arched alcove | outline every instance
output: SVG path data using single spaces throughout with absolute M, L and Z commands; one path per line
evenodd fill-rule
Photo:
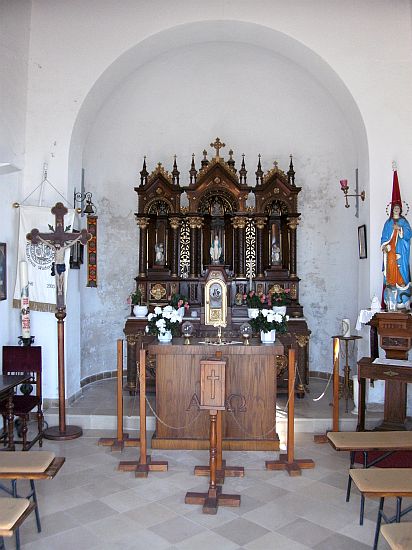
M 339 318 L 355 316 L 359 286 L 367 286 L 368 275 L 360 272 L 356 244 L 356 219 L 346 217 L 338 181 L 343 175 L 353 181 L 355 169 L 359 169 L 361 187 L 368 191 L 368 149 L 365 128 L 358 108 L 345 84 L 325 60 L 297 40 L 276 30 L 249 23 L 229 21 L 208 21 L 179 26 L 162 31 L 128 50 L 106 69 L 90 91 L 79 112 L 73 130 L 70 149 L 69 182 L 79 181 L 80 168 L 85 167 L 86 184 L 99 208 L 98 289 L 92 294 L 82 289 L 81 334 L 81 378 L 114 368 L 115 352 L 114 339 L 121 336 L 127 310 L 125 300 L 137 271 L 137 233 L 133 216 L 136 206 L 134 188 L 144 154 L 148 155 L 149 172 L 159 160 L 170 170 L 175 152 L 183 179 L 189 169 L 191 153 L 196 153 L 198 163 L 202 149 L 218 134 L 234 150 L 238 168 L 241 152 L 246 154 L 249 184 L 253 185 L 258 152 L 262 154 L 263 168 L 267 171 L 275 160 L 286 171 L 290 153 L 294 154 L 297 184 L 302 186 L 298 273 L 301 278 L 301 298 L 312 334 L 311 370 L 327 370 L 330 353 L 330 335 L 336 333 Z

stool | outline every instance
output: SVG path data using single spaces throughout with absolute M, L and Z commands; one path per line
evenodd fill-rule
M 405 523 L 386 524 L 381 527 L 382 534 L 387 541 L 390 546 L 391 550 L 409 550 L 412 546 L 412 522 L 403 522 Z
M 0 550 L 5 550 L 4 540 L 3 537 L 11 537 L 18 529 L 23 522 L 33 510 L 35 507 L 34 503 L 30 503 L 29 499 L 21 498 L 17 498 L 5 497 L 0 499 Z M 20 542 L 16 543 L 16 550 L 20 550 Z
M 15 498 L 18 498 L 17 489 L 17 479 L 26 479 L 30 480 L 30 493 L 24 498 L 33 499 L 38 532 L 41 532 L 41 525 L 34 480 L 43 479 L 53 479 L 65 462 L 65 458 L 61 457 L 55 457 L 54 453 L 47 451 L 8 451 L 6 452 L 0 452 L 0 479 L 7 479 L 11 481 L 12 486 L 11 491 L 1 484 L 0 488 Z M 16 547 L 19 543 L 19 531 L 17 526 L 15 531 L 16 537 Z
M 404 431 L 395 431 L 377 432 L 327 432 L 327 440 L 335 450 L 350 452 L 350 468 L 353 469 L 355 458 L 355 452 L 363 452 L 363 468 L 370 468 L 397 451 L 404 450 L 412 451 L 412 432 Z M 370 461 L 368 459 L 368 453 L 371 451 L 380 451 L 384 453 L 383 455 Z M 348 474 L 348 480 L 346 498 L 346 502 L 349 502 L 351 489 L 351 484 L 352 478 Z M 360 524 L 363 525 L 363 512 L 360 518 Z M 361 495 L 361 508 L 365 497 Z
M 401 511 L 402 497 L 412 497 L 412 469 L 406 468 L 386 468 L 384 469 L 353 469 L 349 471 L 351 478 L 363 496 L 380 499 L 378 514 L 376 525 L 374 544 L 373 548 L 376 550 L 378 543 L 380 528 L 382 518 L 387 523 L 400 522 L 400 518 L 412 510 L 412 505 Z M 389 497 L 396 498 L 396 512 L 395 516 L 389 517 L 383 511 L 385 497 Z M 363 501 L 361 501 L 361 514 L 363 518 Z

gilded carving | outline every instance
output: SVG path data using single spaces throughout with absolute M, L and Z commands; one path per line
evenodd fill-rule
M 202 227 L 203 221 L 201 217 L 196 217 L 198 216 L 194 217 L 190 217 L 189 216 L 188 221 L 190 228 L 191 229 L 199 229 Z
M 290 288 L 290 296 L 292 300 L 296 300 L 297 298 L 297 285 L 295 283 L 291 283 Z
M 296 230 L 298 225 L 299 225 L 299 219 L 297 218 L 290 218 L 292 219 L 288 220 L 288 225 L 291 230 Z
M 246 226 L 247 219 L 243 217 L 237 216 L 239 217 L 235 217 L 232 221 L 232 224 L 235 229 L 244 229 Z
M 147 229 L 150 219 L 145 217 L 141 218 L 137 218 L 136 221 L 137 224 L 140 229 Z
M 176 230 L 179 229 L 181 222 L 180 218 L 176 217 L 172 217 L 168 219 L 170 220 L 169 221 L 171 228 Z
M 297 334 L 296 333 L 295 337 L 299 347 L 303 348 L 308 344 L 309 340 L 309 335 Z
M 259 230 L 263 230 L 265 228 L 266 224 L 266 218 L 264 217 L 260 217 L 255 219 L 256 226 Z
M 288 366 L 288 359 L 286 355 L 276 355 L 276 363 L 275 361 L 276 369 L 276 375 L 278 378 L 282 376 L 286 370 Z
M 171 175 L 166 171 L 162 165 L 163 164 L 159 162 L 154 170 L 148 177 L 148 183 L 152 183 L 156 178 L 159 174 L 160 174 L 167 179 L 169 183 L 173 185 L 173 179 Z
M 159 283 L 157 283 L 151 287 L 150 292 L 151 296 L 156 300 L 160 300 L 166 296 L 166 290 L 165 286 Z

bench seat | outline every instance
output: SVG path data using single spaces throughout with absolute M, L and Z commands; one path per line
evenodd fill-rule
M 412 522 L 402 522 L 404 523 L 387 524 L 382 526 L 381 529 L 382 534 L 387 541 L 389 545 L 392 550 L 410 550 L 412 547 Z

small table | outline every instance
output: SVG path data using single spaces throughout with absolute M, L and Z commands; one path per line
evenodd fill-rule
M 13 426 L 14 416 L 13 411 L 14 407 L 13 402 L 13 391 L 15 387 L 30 380 L 30 374 L 24 374 L 22 375 L 0 375 L 0 400 L 7 399 L 7 419 L 8 441 L 8 450 L 15 450 L 14 438 L 13 434 L 14 430 L 14 424 Z
M 354 335 L 346 337 L 342 335 L 336 335 L 331 338 L 337 338 L 341 341 L 345 341 L 345 354 L 344 377 L 344 381 L 341 394 L 345 400 L 345 412 L 348 413 L 348 404 L 349 398 L 353 396 L 353 387 L 351 390 L 350 383 L 350 374 L 349 359 L 348 355 L 349 353 L 348 346 L 350 341 L 355 341 L 363 338 L 357 335 Z

